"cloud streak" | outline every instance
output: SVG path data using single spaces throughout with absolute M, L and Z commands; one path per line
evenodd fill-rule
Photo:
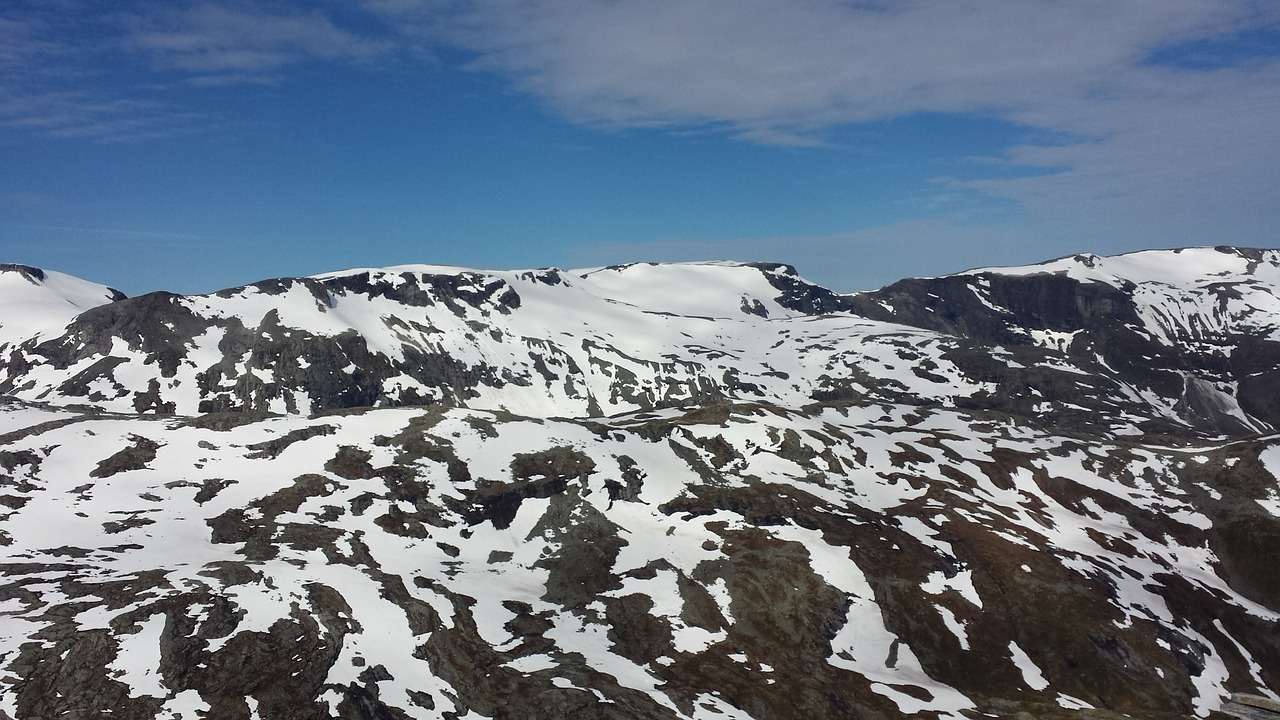
M 119 42 L 113 18 L 90 5 L 76 0 L 62 0 L 38 3 L 17 0 L 0 10 L 0 127 L 19 133 L 54 138 L 115 142 L 132 142 L 198 132 L 208 127 L 208 120 L 156 97 L 152 93 L 123 91 L 114 85 L 110 68 L 117 60 Z
M 0 12 L 0 127 L 52 138 L 75 138 L 103 142 L 137 142 L 204 132 L 236 123 L 195 110 L 174 99 L 170 86 L 177 82 L 195 88 L 222 88 L 239 85 L 274 85 L 286 81 L 289 70 L 313 62 L 369 64 L 395 51 L 399 40 L 391 37 L 373 38 L 341 27 L 317 9 L 274 5 L 270 12 L 257 5 L 234 2 L 165 3 L 145 1 L 125 2 L 110 6 L 75 0 L 14 0 Z M 137 73 L 139 59 L 150 67 L 150 76 Z
M 367 62 L 391 52 L 396 45 L 390 40 L 371 39 L 338 27 L 331 19 L 316 11 L 298 11 L 282 13 L 264 12 L 253 7 L 206 2 L 183 8 L 130 14 L 126 20 L 125 47 L 148 55 L 159 68 L 193 73 L 195 78 L 214 84 L 209 78 L 222 78 L 226 82 L 247 81 L 284 70 L 288 66 L 308 60 Z

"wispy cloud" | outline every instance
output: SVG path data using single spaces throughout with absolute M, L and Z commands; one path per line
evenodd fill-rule
M 108 6 L 76 0 L 13 0 L 0 11 L 0 127 L 51 137 L 87 139 L 102 142 L 136 142 L 203 132 L 236 124 L 187 107 L 169 91 L 175 83 L 198 88 L 280 84 L 292 68 L 307 62 L 370 63 L 396 49 L 395 38 L 373 38 L 342 28 L 315 8 L 272 4 L 272 11 L 244 2 L 163 3 L 138 0 Z M 150 73 L 139 71 L 139 61 Z
M 161 68 L 190 72 L 207 84 L 214 77 L 230 82 L 240 79 L 255 81 L 262 76 L 280 72 L 290 65 L 308 60 L 367 62 L 393 50 L 395 45 L 391 40 L 374 39 L 340 28 L 329 18 L 317 11 L 265 12 L 253 5 L 243 6 L 207 2 L 184 7 L 130 14 L 126 21 L 125 47 L 145 53 Z
M 36 230 L 66 231 L 81 235 L 119 235 L 158 240 L 209 241 L 214 239 L 206 236 L 167 232 L 145 231 L 107 228 L 72 226 L 20 224 L 13 227 Z
M 44 3 L 16 0 L 0 10 L 0 123 L 0 128 L 47 137 L 84 139 L 108 142 L 130 142 L 191 133 L 208 127 L 209 121 L 190 111 L 172 105 L 149 91 L 130 91 L 114 82 L 110 68 L 117 63 L 118 41 L 113 18 L 81 0 L 56 0 Z
M 1058 122 L 1087 137 L 1079 142 L 1045 146 L 1027 145 L 1010 148 L 1006 157 L 1016 166 L 1047 169 L 1046 173 L 1014 178 L 992 178 L 962 182 L 955 186 L 1013 199 L 1049 227 L 1073 227 L 1078 234 L 1127 235 L 1131 241 L 1171 245 L 1187 241 L 1274 244 L 1275 187 L 1280 187 L 1280 147 L 1274 129 L 1280 121 L 1280 63 L 1272 62 L 1192 73 L 1166 68 L 1142 68 L 1112 79 L 1105 95 L 1076 98 L 1069 109 L 1046 107 L 1027 113 L 1027 122 Z M 1070 126 L 1058 118 L 1070 117 Z
M 210 120 L 197 113 L 185 112 L 159 101 L 118 97 L 90 90 L 54 91 L 33 90 L 16 92 L 0 89 L 0 127 L 22 130 L 53 138 L 76 138 L 108 142 L 132 142 L 191 134 L 207 130 Z

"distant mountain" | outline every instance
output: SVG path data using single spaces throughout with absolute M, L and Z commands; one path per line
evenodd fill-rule
M 843 295 L 809 283 L 784 264 L 697 263 L 495 272 L 418 265 L 273 280 L 202 296 L 135 296 L 27 266 L 0 265 L 0 718 L 1121 718 L 1215 717 L 1232 691 L 1280 699 L 1280 662 L 1280 251 L 1199 247 L 1112 257 L 1077 256 L 1039 265 L 902 281 L 874 292 Z
M 988 346 L 1032 346 L 1066 353 L 1071 365 L 1090 374 L 1112 378 L 1154 405 L 1193 427 L 1226 434 L 1268 431 L 1280 424 L 1280 274 L 1280 252 L 1272 250 L 1192 248 L 1183 250 L 1142 252 L 1113 258 L 1080 255 L 1030 267 L 978 270 L 949 277 L 901 281 L 879 291 L 855 296 L 852 310 L 870 318 L 902 323 L 979 341 Z
M 61 273 L 51 272 L 28 266 L 11 264 L 0 264 L 0 347 L 35 336 L 46 331 L 61 332 L 74 317 L 91 308 L 125 299 L 125 295 L 118 290 L 78 279 Z
M 274 280 L 203 296 L 149 295 L 107 303 L 85 302 L 22 335 L 8 331 L 0 349 L 0 391 L 30 401 L 85 404 L 116 411 L 170 414 L 236 411 L 306 413 L 347 407 L 438 405 L 509 411 L 532 416 L 595 416 L 727 399 L 799 405 L 830 400 L 877 400 L 1014 412 L 1044 422 L 1104 424 L 1113 432 L 1174 432 L 1187 428 L 1228 435 L 1265 431 L 1280 422 L 1275 318 L 1280 317 L 1280 254 L 1270 251 L 1197 249 L 1142 253 L 1110 259 L 1081 256 L 1030 268 L 985 270 L 947 277 L 903 281 L 873 293 L 843 296 L 806 282 L 787 266 L 716 264 L 630 265 L 584 271 L 481 272 L 431 266 L 350 271 L 309 278 Z M 6 316 L 20 317 L 46 286 L 7 288 L 0 302 Z

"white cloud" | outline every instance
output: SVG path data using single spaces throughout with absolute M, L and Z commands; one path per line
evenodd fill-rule
M 1100 79 L 1132 66 L 1161 44 L 1234 30 L 1255 13 L 1247 3 L 1194 0 L 1089 0 L 1065 3 L 1052 0 L 910 0 L 892 3 L 842 2 L 835 0 L 653 0 L 639 4 L 600 0 L 475 0 L 460 21 L 458 39 L 482 54 L 476 66 L 512 74 L 524 87 L 577 120 L 629 126 L 695 122 L 724 123 L 748 133 L 771 129 L 802 130 L 922 112 L 1030 113 L 1058 96 L 1081 97 Z
M 1140 233 L 1148 243 L 1202 241 L 1215 229 L 1223 242 L 1274 243 L 1276 168 L 1280 166 L 1280 63 L 1273 56 L 1230 68 L 1193 70 L 1149 64 L 1152 53 L 1179 43 L 1227 38 L 1243 30 L 1280 27 L 1280 4 L 1250 0 L 1018 0 L 906 0 L 891 3 L 826 0 L 656 0 L 636 4 L 607 0 L 473 0 L 462 17 L 455 39 L 479 53 L 475 67 L 505 74 L 572 120 L 608 127 L 702 127 L 725 130 L 750 143 L 788 145 L 819 141 L 834 128 L 924 112 L 989 117 L 1051 132 L 1059 142 L 1010 148 L 1002 164 L 991 164 L 985 180 L 954 184 L 956 188 L 1017 200 L 1043 233 Z M 1037 177 L 1008 179 L 1019 166 Z
M 108 142 L 131 142 L 196 133 L 207 129 L 211 121 L 195 113 L 185 112 L 158 101 L 111 96 L 90 90 L 49 90 L 41 88 L 11 88 L 0 88 L 0 128 L 8 128 L 55 138 L 76 138 Z
M 1167 68 L 1138 69 L 1113 83 L 1110 96 L 1078 98 L 1070 112 L 1079 117 L 1070 129 L 1092 136 L 1089 140 L 1054 146 L 1023 146 L 1011 148 L 1007 156 L 1017 165 L 1062 169 L 1058 172 L 1017 179 L 990 179 L 958 184 L 987 194 L 1013 198 L 1048 227 L 1074 227 L 1079 233 L 1123 235 L 1131 241 L 1167 245 L 1191 242 L 1271 245 L 1275 243 L 1276 187 L 1280 187 L 1280 149 L 1274 129 L 1280 124 L 1280 62 L 1194 73 Z

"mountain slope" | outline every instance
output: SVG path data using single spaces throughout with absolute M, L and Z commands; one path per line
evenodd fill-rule
M 65 274 L 47 271 L 23 265 L 0 264 L 0 306 L 4 311 L 0 316 L 0 352 L 4 351 L 7 345 L 47 331 L 59 331 L 77 315 L 86 310 L 123 299 L 124 295 L 115 289 L 81 280 Z
M 1112 258 L 1082 255 L 1024 268 L 984 269 L 942 278 L 907 280 L 853 298 L 851 309 L 867 317 L 898 322 L 1000 345 L 1029 345 L 1066 352 L 1072 364 L 1090 372 L 1111 375 L 1190 424 L 1226 434 L 1260 432 L 1280 425 L 1280 370 L 1274 361 L 1280 352 L 1280 254 L 1275 251 L 1227 248 L 1195 248 L 1171 251 L 1150 251 Z
M 1228 692 L 1280 698 L 1280 436 L 1270 434 L 1276 290 L 1280 253 L 1219 248 L 1063 261 L 898 283 L 875 293 L 840 295 L 806 282 L 786 266 L 712 263 L 504 272 L 413 266 L 269 281 L 204 296 L 148 295 L 93 305 L 14 335 L 0 364 L 0 718 L 756 718 L 1216 718 Z M 0 297 L 14 308 L 34 284 Z

